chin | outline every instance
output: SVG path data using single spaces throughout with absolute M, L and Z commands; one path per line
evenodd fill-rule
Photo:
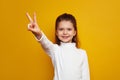
M 61 40 L 61 42 L 67 43 L 71 43 L 73 41 L 67 41 L 63 40 L 65 41 Z

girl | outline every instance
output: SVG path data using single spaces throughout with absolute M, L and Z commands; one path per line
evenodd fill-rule
M 28 25 L 28 30 L 32 32 L 35 36 L 36 40 L 40 43 L 43 48 L 50 57 L 52 61 L 54 68 L 54 80 L 90 80 L 89 69 L 88 61 L 86 51 L 82 49 L 78 49 L 77 47 L 78 45 L 77 38 L 77 30 L 75 17 L 70 14 L 65 13 L 59 16 L 58 17 L 56 20 L 55 28 L 56 44 L 54 44 L 48 39 L 47 38 L 43 32 L 42 32 L 37 23 L 36 16 L 35 12 L 33 20 L 32 19 L 29 15 L 28 13 L 26 14 L 30 22 Z

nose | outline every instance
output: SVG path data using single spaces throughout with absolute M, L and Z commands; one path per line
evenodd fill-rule
M 67 34 L 67 30 L 64 30 L 63 33 L 65 36 Z

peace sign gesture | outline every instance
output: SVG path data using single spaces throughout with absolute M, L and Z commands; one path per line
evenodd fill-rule
M 27 12 L 26 15 L 28 19 L 30 22 L 28 25 L 28 30 L 31 31 L 39 40 L 41 37 L 41 31 L 37 23 L 36 17 L 36 13 L 34 13 L 33 18 L 33 20 Z

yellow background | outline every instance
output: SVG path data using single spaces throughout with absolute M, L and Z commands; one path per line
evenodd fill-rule
M 38 23 L 40 27 L 44 32 L 50 40 L 54 42 L 54 26 L 56 17 L 61 14 L 67 12 L 65 13 L 70 13 L 74 15 L 76 17 L 78 26 L 79 36 L 81 43 L 81 48 L 83 48 L 87 51 L 90 68 L 90 70 L 91 80 L 120 80 L 120 7 L 119 3 L 120 4 L 119 0 L 0 0 L 0 80 L 52 80 L 53 76 L 53 69 L 52 64 L 49 57 L 47 56 L 41 47 L 37 42 L 31 32 L 27 31 L 27 25 L 29 22 L 26 16 L 26 12 L 29 12 L 32 17 L 34 15 L 32 15 L 34 11 L 37 13 L 37 17 Z

